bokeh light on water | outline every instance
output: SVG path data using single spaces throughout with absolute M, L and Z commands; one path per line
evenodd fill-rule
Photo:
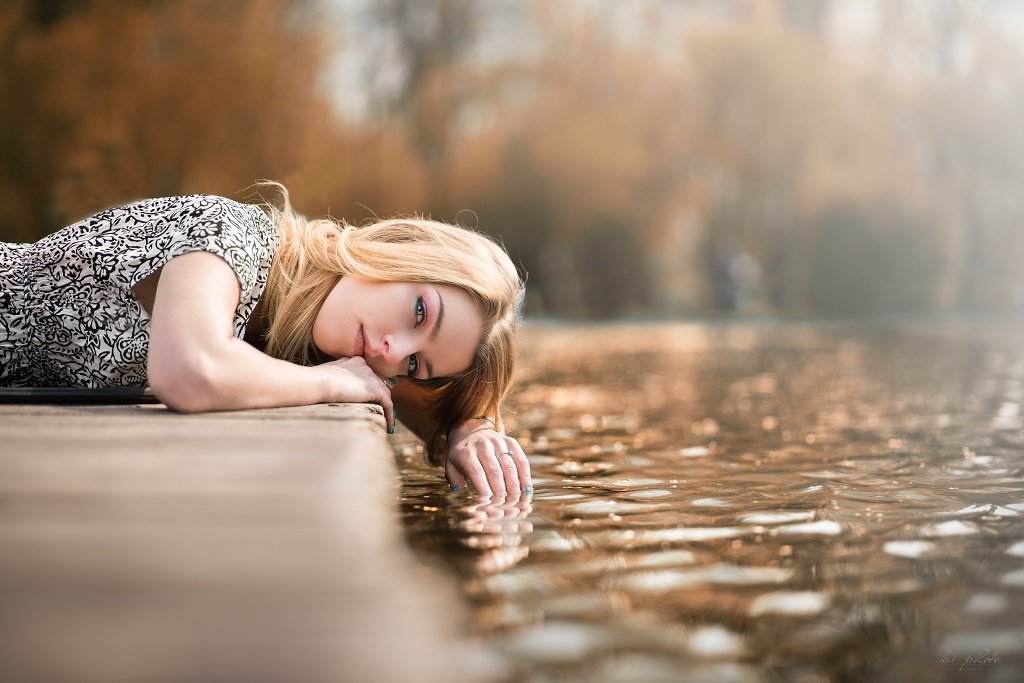
M 497 657 L 499 676 L 518 681 L 844 681 L 851 680 L 1020 681 L 1024 672 L 1024 472 L 1021 404 L 1024 400 L 1024 326 L 943 324 L 873 326 L 732 323 L 719 325 L 532 326 L 526 333 L 524 382 L 513 402 L 512 426 L 530 456 L 537 491 L 529 503 L 481 505 L 465 495 L 447 494 L 438 473 L 420 465 L 412 441 L 398 446 L 407 463 L 401 504 L 410 542 L 423 557 L 448 563 L 473 609 L 474 626 Z

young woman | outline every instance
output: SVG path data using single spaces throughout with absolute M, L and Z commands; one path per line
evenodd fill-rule
M 448 481 L 456 491 L 470 482 L 482 495 L 531 493 L 530 466 L 518 442 L 504 434 L 499 409 L 512 384 L 523 283 L 506 253 L 481 233 L 427 220 L 390 220 L 359 228 L 324 219 L 308 221 L 293 211 L 285 187 L 272 183 L 281 192 L 281 207 L 246 205 L 220 197 L 200 195 L 144 200 L 98 213 L 32 244 L 0 244 L 0 385 L 90 387 L 149 384 L 156 396 L 176 411 L 191 412 L 300 405 L 328 402 L 374 402 L 382 405 L 390 433 L 397 413 L 426 442 L 429 461 L 444 465 Z

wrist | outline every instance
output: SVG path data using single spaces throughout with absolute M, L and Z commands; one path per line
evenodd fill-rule
M 452 443 L 459 441 L 469 434 L 482 429 L 493 429 L 494 427 L 492 419 L 485 416 L 476 416 L 465 420 L 455 425 L 449 430 L 448 435 L 449 442 Z
M 334 385 L 330 371 L 322 367 L 315 367 L 317 382 L 317 386 L 320 397 L 319 403 L 330 403 L 336 400 L 335 396 Z

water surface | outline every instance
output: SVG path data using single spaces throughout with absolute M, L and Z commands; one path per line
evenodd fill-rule
M 1024 326 L 963 323 L 864 325 L 785 323 L 730 324 L 530 325 L 525 338 L 523 383 L 512 402 L 509 423 L 531 458 L 536 492 L 530 501 L 483 505 L 467 494 L 449 494 L 439 473 L 422 465 L 412 440 L 398 443 L 405 470 L 401 506 L 410 542 L 425 561 L 442 561 L 458 579 L 482 643 L 479 665 L 502 681 L 1024 681 L 1024 457 L 1021 405 L 1024 401 Z

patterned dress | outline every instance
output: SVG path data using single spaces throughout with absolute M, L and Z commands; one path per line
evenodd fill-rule
M 234 336 L 242 338 L 247 322 L 264 289 L 277 242 L 277 231 L 261 208 L 215 196 L 197 195 L 144 200 L 98 213 L 31 244 L 0 244 L 0 386 L 102 387 L 145 384 L 150 318 L 130 289 L 175 257 L 193 251 L 208 251 L 222 257 L 234 271 L 241 285 L 241 298 L 234 315 Z

